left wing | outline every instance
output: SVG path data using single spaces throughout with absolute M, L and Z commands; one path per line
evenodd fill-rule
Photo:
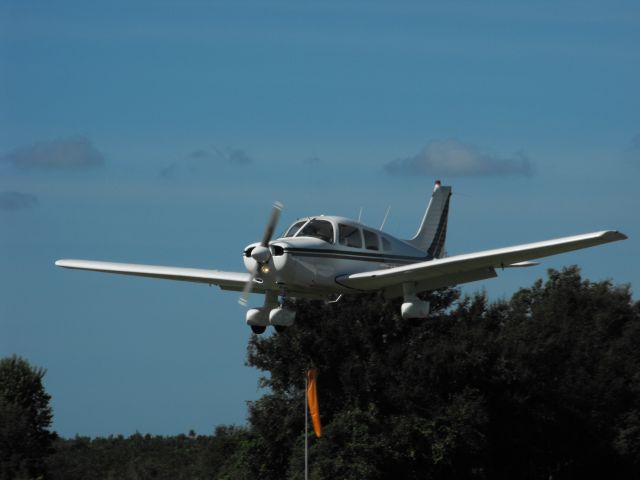
M 248 273 L 189 268 L 121 263 L 86 260 L 63 259 L 55 262 L 57 266 L 66 268 L 87 270 L 128 275 L 202 283 L 218 285 L 221 289 L 241 291 L 252 276 Z M 255 291 L 261 291 L 260 285 L 256 282 Z
M 598 232 L 485 251 L 425 261 L 398 267 L 340 276 L 335 279 L 340 285 L 359 290 L 380 290 L 399 286 L 404 283 L 413 282 L 421 289 L 428 290 L 497 276 L 494 269 L 530 265 L 529 260 L 535 259 L 607 243 L 627 239 L 626 235 L 617 231 Z

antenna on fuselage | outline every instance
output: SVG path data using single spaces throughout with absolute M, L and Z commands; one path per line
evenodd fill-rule
M 381 231 L 382 231 L 385 224 L 387 220 L 388 216 L 390 212 L 391 206 L 388 206 L 382 223 L 379 229 Z
M 363 207 L 360 207 L 358 218 L 358 223 L 362 222 L 361 221 L 361 219 L 363 211 Z

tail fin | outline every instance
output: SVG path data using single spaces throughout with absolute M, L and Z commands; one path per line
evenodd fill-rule
M 444 255 L 444 245 L 445 245 L 451 187 L 449 186 L 442 186 L 439 180 L 435 182 L 433 193 L 420 226 L 416 234 L 408 243 L 417 248 L 424 251 L 432 258 L 442 258 Z

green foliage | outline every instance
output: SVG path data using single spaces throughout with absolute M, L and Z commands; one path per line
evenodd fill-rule
M 280 334 L 252 337 L 248 349 L 248 363 L 266 373 L 261 382 L 268 393 L 249 405 L 248 428 L 219 427 L 213 436 L 142 437 L 58 440 L 49 464 L 53 479 L 107 478 L 274 479 L 304 479 L 304 378 L 309 366 L 319 369 L 318 389 L 323 435 L 319 440 L 309 433 L 310 479 L 424 479 L 576 478 L 581 477 L 640 478 L 640 304 L 633 302 L 629 287 L 583 280 L 577 267 L 557 271 L 549 270 L 548 279 L 516 292 L 510 300 L 490 303 L 484 294 L 462 297 L 456 288 L 425 294 L 435 308 L 432 318 L 408 322 L 399 317 L 399 304 L 374 296 L 347 298 L 338 303 L 298 302 L 297 324 Z
M 318 389 L 325 436 L 311 443 L 311 478 L 485 478 L 570 478 L 597 473 L 621 478 L 640 473 L 640 356 L 636 347 L 640 340 L 640 308 L 633 304 L 629 288 L 584 281 L 576 267 L 551 272 L 546 283 L 538 281 L 531 288 L 518 291 L 510 301 L 490 304 L 482 293 L 460 299 L 458 290 L 448 289 L 427 295 L 437 310 L 432 318 L 410 322 L 400 319 L 398 305 L 375 296 L 351 298 L 330 306 L 312 302 L 299 303 L 297 325 L 283 334 L 251 338 L 248 363 L 269 373 L 262 381 L 271 392 L 252 406 L 250 421 L 255 444 L 267 446 L 253 450 L 249 459 L 255 475 L 261 478 L 301 478 L 304 372 L 311 366 L 319 369 Z
M 250 478 L 241 475 L 243 467 L 240 457 L 243 453 L 243 444 L 249 438 L 246 429 L 234 427 L 218 427 L 213 436 L 182 435 L 167 437 L 135 434 L 127 438 L 122 436 L 91 439 L 82 436 L 67 440 L 59 439 L 56 443 L 56 453 L 48 459 L 52 478 L 70 480 L 79 479 L 124 479 L 129 480 L 153 478 L 158 479 L 237 479 Z
M 45 391 L 42 382 L 46 370 L 33 367 L 25 360 L 13 354 L 12 357 L 0 359 L 0 478 L 5 479 L 42 477 L 46 472 L 44 459 L 51 451 L 52 440 L 56 437 L 49 430 L 52 420 L 52 412 L 49 405 L 50 397 Z

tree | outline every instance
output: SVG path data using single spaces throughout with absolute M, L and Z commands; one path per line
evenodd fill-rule
M 447 289 L 426 295 L 436 309 L 429 319 L 405 322 L 398 314 L 398 305 L 376 296 L 345 298 L 339 303 L 299 302 L 297 324 L 282 334 L 251 338 L 248 363 L 268 373 L 261 383 L 271 391 L 250 406 L 249 423 L 253 440 L 246 459 L 255 477 L 301 479 L 304 373 L 309 366 L 319 368 L 318 389 L 324 437 L 310 441 L 311 479 L 336 478 L 564 478 L 597 475 L 613 478 L 628 478 L 640 476 L 640 305 L 633 302 L 629 286 L 583 280 L 576 266 L 559 271 L 549 270 L 548 280 L 520 290 L 508 301 L 489 303 L 483 293 L 461 298 L 458 289 Z
M 32 367 L 27 361 L 14 355 L 0 360 L 0 478 L 6 479 L 21 478 L 36 478 L 45 475 L 45 458 L 52 450 L 52 442 L 56 435 L 49 431 L 52 420 L 52 411 L 49 405 L 50 397 L 45 391 L 41 381 L 45 374 L 45 369 Z
M 495 372 L 496 384 L 492 391 L 492 401 L 495 405 L 492 424 L 493 478 L 497 469 L 506 474 L 508 470 L 517 473 L 523 464 L 530 464 L 531 477 L 552 476 L 556 478 L 603 476 L 610 478 L 636 478 L 640 471 L 640 423 L 637 415 L 640 398 L 640 312 L 638 303 L 634 304 L 629 286 L 613 286 L 610 281 L 594 282 L 583 280 L 577 267 L 569 267 L 561 271 L 549 270 L 547 282 L 538 281 L 531 287 L 517 292 L 507 306 L 506 320 L 500 332 L 501 361 Z

